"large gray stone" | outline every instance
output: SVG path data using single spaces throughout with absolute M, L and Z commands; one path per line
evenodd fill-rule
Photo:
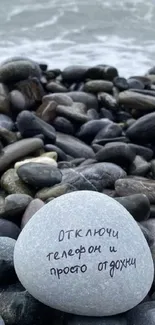
M 104 194 L 93 191 L 77 191 L 63 195 L 53 200 L 43 207 L 32 217 L 22 231 L 17 240 L 14 253 L 14 261 L 15 269 L 20 281 L 30 294 L 43 303 L 59 310 L 75 314 L 90 316 L 108 316 L 122 313 L 132 308 L 141 302 L 150 290 L 153 281 L 154 271 L 153 263 L 149 247 L 140 228 L 126 209 L 113 199 Z

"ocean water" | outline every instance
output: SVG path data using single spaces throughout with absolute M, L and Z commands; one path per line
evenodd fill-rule
M 116 66 L 121 76 L 127 76 L 137 74 L 144 74 L 151 66 L 155 65 L 155 0 L 10 0 L 1 0 L 0 17 L 0 62 L 9 57 L 20 55 L 27 56 L 38 61 L 47 62 L 50 68 L 63 68 L 71 64 L 93 65 L 98 64 L 110 64 Z

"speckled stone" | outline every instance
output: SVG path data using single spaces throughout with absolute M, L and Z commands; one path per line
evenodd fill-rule
M 18 238 L 15 246 L 14 259 L 15 270 L 23 286 L 28 290 L 30 294 L 43 303 L 59 310 L 74 314 L 89 316 L 110 316 L 122 313 L 132 308 L 141 302 L 145 297 L 150 289 L 153 281 L 154 271 L 153 263 L 149 247 L 140 228 L 126 209 L 113 199 L 104 194 L 92 191 L 75 191 L 75 192 L 63 195 L 47 204 L 37 212 L 24 228 Z

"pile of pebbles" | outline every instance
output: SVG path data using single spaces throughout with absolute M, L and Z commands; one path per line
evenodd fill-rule
M 82 66 L 69 66 L 62 71 L 58 69 L 49 70 L 47 65 L 43 63 L 37 63 L 28 58 L 16 57 L 3 62 L 0 66 L 0 316 L 0 325 L 53 324 L 77 324 L 128 325 L 150 325 L 155 323 L 155 280 L 148 296 L 140 305 L 121 317 L 99 318 L 87 318 L 65 314 L 52 309 L 35 300 L 20 284 L 15 273 L 13 263 L 13 256 L 14 246 L 20 232 L 32 216 L 44 205 L 60 195 L 78 190 L 89 190 L 96 191 L 109 195 L 118 201 L 130 212 L 141 228 L 147 241 L 155 262 L 155 113 L 155 67 L 151 69 L 143 76 L 136 75 L 126 79 L 120 76 L 116 68 L 111 66 L 101 65 L 92 67 Z

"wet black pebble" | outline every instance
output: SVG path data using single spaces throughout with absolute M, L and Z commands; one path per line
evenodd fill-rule
M 38 188 L 49 187 L 61 182 L 62 178 L 62 175 L 60 171 L 57 167 L 51 165 L 39 163 L 35 163 L 31 162 L 33 163 L 28 163 L 21 166 L 17 169 L 17 173 L 20 179 L 27 184 L 28 184 L 36 188 Z
M 119 143 L 113 142 L 115 143 L 110 143 L 105 145 L 101 150 L 96 153 L 96 159 L 100 162 L 112 162 L 117 164 L 120 166 L 129 167 L 134 160 L 135 156 L 135 154 L 133 150 L 129 148 L 127 144 L 123 143 Z
M 56 117 L 52 124 L 54 127 L 56 131 L 62 132 L 64 133 L 73 135 L 74 133 L 74 127 L 72 123 L 66 118 L 61 116 L 57 116 L 59 117 Z
M 12 222 L 5 219 L 0 219 L 0 237 L 8 237 L 13 239 L 17 239 L 19 235 L 20 231 L 20 230 L 16 224 Z
M 17 125 L 18 129 L 23 137 L 27 138 L 28 137 L 32 137 L 39 134 L 43 134 L 45 137 L 49 139 L 53 142 L 55 142 L 56 136 L 54 127 L 50 125 L 32 113 L 28 111 L 23 111 L 18 115 L 17 120 Z
M 146 195 L 142 194 L 136 194 L 134 195 L 130 195 L 125 197 L 115 198 L 115 200 L 116 200 L 126 208 L 134 218 L 137 222 L 143 221 L 148 219 L 150 215 L 150 203 Z

